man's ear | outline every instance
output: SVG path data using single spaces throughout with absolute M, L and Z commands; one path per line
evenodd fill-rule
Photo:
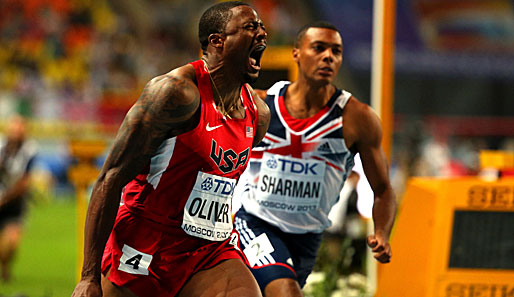
M 219 48 L 223 46 L 224 41 L 224 37 L 219 33 L 212 33 L 214 34 L 210 34 L 208 38 L 209 44 L 210 44 L 216 48 Z
M 298 48 L 293 48 L 292 53 L 294 62 L 298 63 L 299 55 L 300 55 L 299 50 Z

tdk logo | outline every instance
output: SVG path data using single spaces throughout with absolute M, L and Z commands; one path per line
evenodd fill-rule
M 278 165 L 277 159 L 273 158 L 268 160 L 267 161 L 266 163 L 268 167 L 272 169 L 276 169 Z
M 202 190 L 209 191 L 212 189 L 213 185 L 213 179 L 209 177 L 209 178 L 206 179 L 202 182 L 201 187 Z
M 210 177 L 208 177 L 202 182 L 201 187 L 202 190 L 212 192 L 223 195 L 232 195 L 235 187 L 233 182 L 221 180 L 222 179 L 214 179 Z
M 274 169 L 278 167 L 280 171 L 298 174 L 313 175 L 318 175 L 316 168 L 320 163 L 304 163 L 296 161 L 278 158 L 276 161 L 277 163 L 268 162 L 275 159 L 268 160 L 267 165 L 269 168 Z

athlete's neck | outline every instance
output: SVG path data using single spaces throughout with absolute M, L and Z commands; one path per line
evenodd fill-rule
M 240 102 L 240 94 L 243 83 L 242 81 L 234 76 L 234 72 L 229 70 L 224 63 L 224 61 L 212 56 L 204 56 L 202 58 L 207 67 L 213 88 L 214 99 L 217 106 L 223 106 L 227 111 L 235 109 L 241 106 Z
M 311 117 L 320 111 L 328 102 L 337 89 L 333 85 L 329 84 L 317 87 L 311 85 L 305 82 L 304 83 L 296 81 L 288 87 L 285 97 L 285 106 L 290 115 L 299 119 Z

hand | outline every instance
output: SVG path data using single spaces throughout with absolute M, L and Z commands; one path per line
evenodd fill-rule
M 374 258 L 378 261 L 382 263 L 389 263 L 392 255 L 391 247 L 390 246 L 387 239 L 382 236 L 378 235 L 371 235 L 367 237 L 367 242 L 368 246 L 372 249 L 372 251 L 374 254 Z
M 72 297 L 102 297 L 102 292 L 101 288 L 100 283 L 90 280 L 81 280 L 77 285 L 74 290 L 72 294 Z

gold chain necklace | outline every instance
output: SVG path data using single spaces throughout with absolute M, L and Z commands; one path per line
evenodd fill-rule
M 204 63 L 208 73 L 208 75 L 217 94 L 220 102 L 219 110 L 221 114 L 229 119 L 233 119 L 232 118 L 229 114 L 237 105 L 237 102 L 231 106 L 228 110 L 225 107 L 224 102 L 218 89 L 211 75 L 209 67 L 206 61 L 202 58 L 202 60 Z

